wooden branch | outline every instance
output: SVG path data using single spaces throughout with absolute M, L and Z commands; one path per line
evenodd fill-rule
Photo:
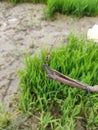
M 64 84 L 69 85 L 73 87 L 74 87 L 88 91 L 94 92 L 98 92 L 98 85 L 91 86 L 84 84 L 79 81 L 76 80 L 64 75 L 61 73 L 48 67 L 48 66 L 44 64 L 43 67 L 44 70 L 48 73 L 47 76 L 49 78 L 60 82 Z

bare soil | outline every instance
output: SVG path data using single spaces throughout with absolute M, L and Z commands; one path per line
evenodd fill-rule
M 50 20 L 46 20 L 44 19 L 43 10 L 45 7 L 45 5 L 37 4 L 38 5 L 29 4 L 27 3 L 14 5 L 10 3 L 2 2 L 0 4 L 0 103 L 4 103 L 7 111 L 10 112 L 15 110 L 13 109 L 15 104 L 14 105 L 13 99 L 18 92 L 18 88 L 19 80 L 17 74 L 18 71 L 21 66 L 22 68 L 22 57 L 21 53 L 25 51 L 25 52 L 29 52 L 31 55 L 35 53 L 40 51 L 40 49 L 46 46 L 57 45 L 61 45 L 62 40 L 62 38 L 66 44 L 67 37 L 69 33 L 74 31 L 76 34 L 81 33 L 79 34 L 84 34 L 86 37 L 86 34 L 89 28 L 93 26 L 94 24 L 98 24 L 98 17 L 84 17 L 80 19 L 66 16 L 58 14 L 56 15 L 56 19 L 52 21 Z M 35 128 L 31 126 L 30 128 L 33 130 Z M 21 129 L 18 126 L 17 129 Z M 26 130 L 27 128 L 28 127 L 23 128 Z M 17 119 L 18 122 L 22 122 L 20 121 Z

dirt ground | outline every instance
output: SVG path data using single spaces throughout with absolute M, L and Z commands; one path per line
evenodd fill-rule
M 49 46 L 49 48 L 52 44 L 56 45 L 60 45 L 62 41 L 62 39 L 66 42 L 67 37 L 70 32 L 73 31 L 76 33 L 84 34 L 86 37 L 86 34 L 89 28 L 93 26 L 94 24 L 98 24 L 98 17 L 84 17 L 80 19 L 78 18 L 74 18 L 58 14 L 57 15 L 56 20 L 52 21 L 44 19 L 43 10 L 45 6 L 46 5 L 41 5 L 39 4 L 35 5 L 26 3 L 17 5 L 10 4 L 12 3 L 1 2 L 0 5 L 0 103 L 4 103 L 8 112 L 12 111 L 14 105 L 13 100 L 14 96 L 18 93 L 17 88 L 18 88 L 19 80 L 17 76 L 17 72 L 22 65 L 22 57 L 21 53 L 25 51 L 25 52 L 29 52 L 30 54 L 34 54 L 35 52 L 39 52 L 42 47 Z

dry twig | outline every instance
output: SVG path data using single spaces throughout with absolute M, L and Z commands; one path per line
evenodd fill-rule
M 47 77 L 54 80 L 58 81 L 64 84 L 69 85 L 73 87 L 74 87 L 88 91 L 94 92 L 98 92 L 98 85 L 90 86 L 89 86 L 78 81 L 67 76 L 66 76 L 59 72 L 50 68 L 46 65 L 44 63 L 43 68 L 48 74 Z

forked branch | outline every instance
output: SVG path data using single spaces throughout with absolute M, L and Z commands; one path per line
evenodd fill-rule
M 47 73 L 47 77 L 51 79 L 55 80 L 64 84 L 74 87 L 88 91 L 94 92 L 98 92 L 98 85 L 91 86 L 84 84 L 79 81 L 76 80 L 64 75 L 61 73 L 53 69 L 52 69 L 46 65 L 44 63 L 43 68 Z

